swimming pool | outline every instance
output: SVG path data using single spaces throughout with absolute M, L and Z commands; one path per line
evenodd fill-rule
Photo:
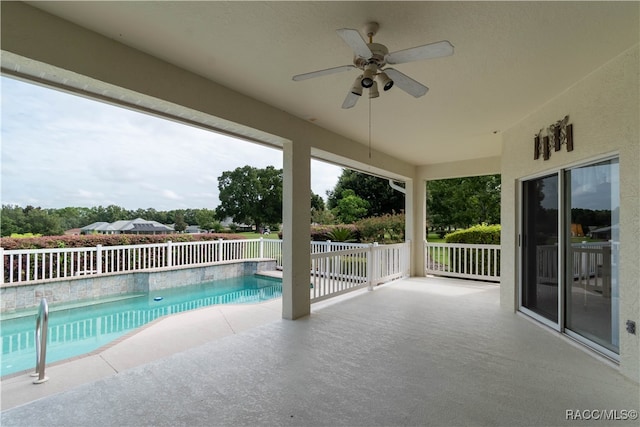
M 58 306 L 50 303 L 49 310 L 49 322 L 47 342 L 47 364 L 91 352 L 160 317 L 217 304 L 240 304 L 255 303 L 281 297 L 282 293 L 281 279 L 253 275 L 221 280 L 139 294 L 100 299 L 82 303 L 67 304 Z M 36 310 L 26 312 L 1 315 L 0 322 L 2 342 L 2 358 L 0 368 L 0 377 L 35 367 L 35 326 Z

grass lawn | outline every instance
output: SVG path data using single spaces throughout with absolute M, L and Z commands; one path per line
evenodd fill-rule
M 443 250 L 437 251 L 433 248 L 429 248 L 429 256 L 436 262 L 443 265 L 449 265 L 448 252 Z M 440 238 L 437 233 L 429 233 L 427 237 L 427 241 L 431 243 L 446 243 L 444 238 Z
M 278 239 L 278 233 L 276 232 L 272 232 L 268 235 L 264 235 L 259 233 L 251 232 L 237 232 L 239 233 L 234 233 L 240 235 L 247 239 L 258 239 L 262 237 L 262 238 L 267 239 Z
M 436 233 L 429 233 L 427 237 L 427 241 L 433 243 L 445 243 L 445 239 L 444 238 L 440 238 L 438 234 Z

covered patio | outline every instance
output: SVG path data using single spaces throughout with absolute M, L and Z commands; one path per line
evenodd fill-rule
M 286 425 L 564 425 L 567 410 L 638 410 L 640 340 L 634 326 L 640 322 L 640 238 L 639 182 L 640 172 L 640 63 L 639 6 L 637 2 L 2 2 L 2 74 L 277 148 L 283 150 L 283 318 L 255 328 L 2 413 L 3 425 L 167 424 Z M 551 174 L 562 182 L 569 168 L 612 159 L 619 169 L 608 210 L 619 213 L 620 259 L 615 279 L 619 292 L 609 301 L 613 349 L 607 359 L 568 338 L 562 282 L 556 288 L 558 316 L 551 322 L 536 323 L 522 314 L 523 183 Z M 310 302 L 309 285 L 310 162 L 313 158 L 405 183 L 405 234 L 411 248 L 410 271 L 412 277 L 317 310 Z M 496 173 L 502 176 L 500 285 L 425 277 L 426 180 Z M 376 40 L 394 50 L 447 39 L 456 47 L 452 56 L 397 67 L 431 88 L 423 99 L 392 90 L 347 110 L 339 108 L 355 75 L 338 74 L 304 82 L 290 80 L 296 74 L 350 63 L 354 54 L 335 33 L 340 28 L 358 29 L 373 19 L 381 24 Z M 550 128 L 564 120 L 572 126 L 572 140 L 554 150 Z M 561 241 L 567 229 L 563 210 L 556 209 Z M 546 141 L 544 155 L 539 152 L 539 141 Z M 558 250 L 557 265 L 566 265 Z
M 637 409 L 639 387 L 593 355 L 554 332 L 540 327 L 523 316 L 515 316 L 499 308 L 499 286 L 483 282 L 433 278 L 411 278 L 391 283 L 336 302 L 312 307 L 313 315 L 300 321 L 272 320 L 234 335 L 214 339 L 193 348 L 3 412 L 2 425 L 122 425 L 468 425 L 585 425 L 584 419 L 571 422 L 569 413 L 613 409 L 619 418 L 627 410 Z M 615 421 L 616 425 L 637 425 L 635 420 Z M 40 387 L 53 386 L 53 380 Z M 174 327 L 181 321 L 175 317 Z

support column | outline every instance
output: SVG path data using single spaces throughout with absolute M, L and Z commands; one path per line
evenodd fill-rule
M 282 318 L 293 320 L 310 314 L 310 206 L 311 188 L 310 171 L 311 152 L 310 147 L 306 142 L 297 141 L 284 143 L 283 148 L 283 278 L 282 299 L 283 305 Z
M 424 179 L 419 177 L 407 183 L 406 202 L 406 231 L 407 229 L 406 238 L 411 239 L 411 276 L 418 277 L 425 277 L 425 254 L 424 243 L 426 239 L 426 187 Z M 411 235 L 407 232 L 411 229 Z M 411 215 L 407 214 L 411 211 Z

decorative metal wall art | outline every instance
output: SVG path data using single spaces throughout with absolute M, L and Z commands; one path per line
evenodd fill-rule
M 572 124 L 568 124 L 569 116 L 567 116 L 553 124 L 549 125 L 546 129 L 542 129 L 534 136 L 534 160 L 540 159 L 541 154 L 544 160 L 548 160 L 551 155 L 551 146 L 553 145 L 554 151 L 560 151 L 563 144 L 565 145 L 568 152 L 573 151 L 573 145 Z

